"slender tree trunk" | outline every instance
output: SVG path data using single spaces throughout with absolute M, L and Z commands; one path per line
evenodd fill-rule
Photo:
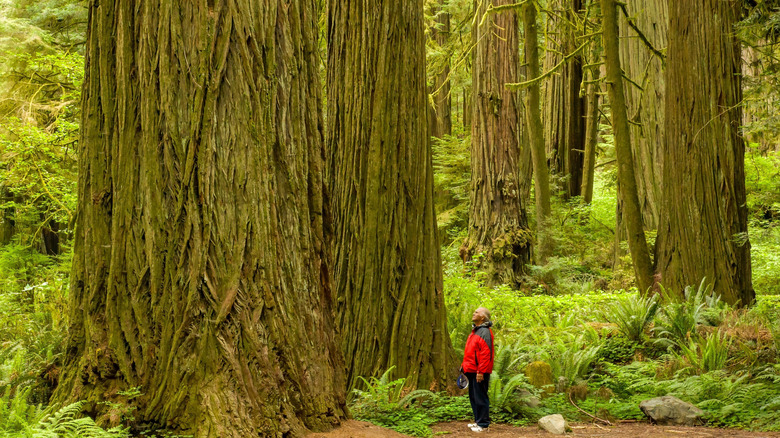
M 338 424 L 345 411 L 343 361 L 336 342 L 323 234 L 329 218 L 323 216 L 323 136 L 316 53 L 317 21 L 313 1 L 255 2 L 237 0 L 232 2 L 90 2 L 82 109 L 78 214 L 71 288 L 69 338 L 56 403 L 87 400 L 102 419 L 115 420 L 116 413 L 102 401 L 123 401 L 116 391 L 139 387 L 142 395 L 129 402 L 137 423 L 199 437 L 302 436 L 307 429 L 322 430 Z
M 440 253 L 434 209 L 432 160 L 428 131 L 423 1 L 398 2 L 393 0 L 346 0 L 330 3 L 329 17 L 328 108 L 328 133 L 335 236 L 334 286 L 338 302 L 337 321 L 341 331 L 349 387 L 353 387 L 360 377 L 377 376 L 394 365 L 396 376 L 407 377 L 407 386 L 429 389 L 444 388 L 455 369 L 449 361 L 452 350 L 446 325 Z
M 520 146 L 522 113 L 518 93 L 505 88 L 505 84 L 518 82 L 519 53 L 518 48 L 518 20 L 514 10 L 485 15 L 490 6 L 499 6 L 511 3 L 505 0 L 494 2 L 482 2 L 476 12 L 478 17 L 485 17 L 476 30 L 476 46 L 472 73 L 473 81 L 472 89 L 475 106 L 472 127 L 471 187 L 468 237 L 460 250 L 464 262 L 481 253 L 485 255 L 486 270 L 490 275 L 490 283 L 502 283 L 517 284 L 525 271 L 525 265 L 530 262 L 532 239 L 528 226 L 522 198 L 519 168 L 522 159 Z
M 15 232 L 16 225 L 15 216 L 15 209 L 12 207 L 7 207 L 0 209 L 0 245 L 5 245 L 10 243 Z M 4 203 L 9 202 L 13 200 L 13 195 L 2 188 L 0 188 L 0 200 Z
M 666 95 L 665 121 L 666 137 L 663 152 L 663 173 L 664 179 L 656 262 L 661 283 L 681 293 L 685 285 L 697 285 L 704 276 L 716 290 L 728 304 L 750 305 L 755 299 L 751 278 L 750 245 L 747 233 L 747 212 L 745 204 L 744 143 L 739 131 L 742 114 L 740 43 L 735 36 L 733 27 L 739 17 L 741 2 L 734 0 L 697 0 L 685 3 L 671 2 L 666 84 L 671 92 Z
M 441 64 L 441 69 L 434 76 L 432 84 L 429 91 L 432 95 L 433 105 L 433 111 L 428 115 L 431 120 L 430 131 L 431 137 L 441 138 L 445 135 L 449 135 L 452 131 L 450 81 L 449 82 L 450 66 L 449 58 Z M 441 12 L 441 5 L 436 5 L 434 12 L 435 16 L 434 25 L 430 30 L 430 37 L 439 48 L 446 46 L 449 37 L 450 29 L 450 15 L 445 12 Z
M 634 164 L 636 172 L 637 187 L 644 226 L 647 230 L 657 229 L 661 190 L 662 172 L 661 150 L 664 140 L 664 99 L 665 93 L 663 60 L 653 53 L 629 26 L 623 12 L 619 14 L 619 26 L 621 37 L 621 62 L 625 75 L 641 86 L 642 89 L 626 82 L 625 87 L 626 104 L 629 117 L 632 122 L 630 126 Z M 661 50 L 667 47 L 668 17 L 668 0 L 627 1 L 627 9 L 635 25 L 656 49 Z
M 467 129 L 471 127 L 473 117 L 473 113 L 474 109 L 472 95 L 470 91 L 464 89 L 463 96 L 463 101 L 462 118 L 463 126 L 467 128 Z
M 549 162 L 549 168 L 554 173 L 567 178 L 562 188 L 564 197 L 579 196 L 582 183 L 585 140 L 585 120 L 586 112 L 585 97 L 581 96 L 580 89 L 583 75 L 582 66 L 582 56 L 578 54 L 573 57 L 560 69 L 559 73 L 547 79 L 543 87 L 544 136 L 546 152 Z M 564 55 L 574 52 L 580 40 L 576 37 L 582 34 L 580 29 L 575 28 L 582 5 L 582 0 L 554 0 L 549 7 L 555 14 L 548 14 L 546 42 L 551 49 L 545 52 L 544 71 L 551 69 L 563 59 Z
M 546 229 L 551 213 L 551 205 L 549 181 L 549 172 L 545 152 L 543 126 L 541 118 L 540 101 L 540 84 L 537 80 L 526 90 L 526 109 L 528 136 L 533 164 L 535 188 L 535 199 L 538 247 L 537 255 L 542 263 L 552 252 L 552 242 L 547 233 Z M 538 78 L 540 74 L 536 20 L 536 7 L 531 1 L 523 6 L 523 18 L 525 37 L 524 46 L 529 78 Z
M 615 147 L 618 164 L 618 176 L 620 195 L 624 205 L 623 214 L 628 236 L 628 242 L 638 287 L 641 292 L 645 293 L 653 284 L 653 276 L 652 265 L 645 237 L 636 185 L 636 181 L 632 156 L 630 133 L 623 89 L 623 82 L 621 66 L 619 56 L 619 43 L 617 21 L 617 13 L 615 0 L 601 0 L 603 19 L 603 36 L 606 65 L 606 80 L 612 113 L 612 121 L 615 140 Z
M 588 85 L 586 100 L 587 102 L 586 135 L 584 159 L 583 169 L 584 173 L 582 180 L 581 195 L 585 204 L 592 203 L 594 185 L 596 154 L 596 150 L 598 142 L 600 113 L 599 109 L 600 73 L 600 67 L 596 66 L 591 69 L 590 83 Z M 597 63 L 600 58 L 601 51 L 595 41 L 591 63 Z

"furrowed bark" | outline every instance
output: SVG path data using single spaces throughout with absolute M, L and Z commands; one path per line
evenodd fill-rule
M 323 137 L 317 62 L 317 19 L 313 1 L 251 2 L 242 0 L 175 2 L 90 2 L 82 112 L 78 215 L 71 289 L 70 328 L 61 382 L 54 397 L 55 402 L 122 400 L 117 391 L 138 387 L 143 395 L 130 401 L 137 423 L 199 437 L 302 436 L 308 430 L 324 430 L 338 424 L 345 415 L 343 362 L 335 336 L 324 235 L 329 219 L 324 216 Z M 118 420 L 105 404 L 93 404 L 96 414 L 109 423 Z
M 440 252 L 434 209 L 432 160 L 428 128 L 423 1 L 398 2 L 393 0 L 347 0 L 329 3 L 328 108 L 329 185 L 332 189 L 335 239 L 334 284 L 337 300 L 337 321 L 341 331 L 349 388 L 354 387 L 360 377 L 378 376 L 393 365 L 395 377 L 407 377 L 406 386 L 440 390 L 451 382 L 456 369 L 450 361 L 452 349 L 446 325 Z

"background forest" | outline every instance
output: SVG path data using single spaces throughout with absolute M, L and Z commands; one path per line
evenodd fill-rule
M 475 307 L 492 309 L 498 347 L 491 396 L 496 420 L 526 425 L 549 413 L 561 413 L 570 420 L 587 419 L 582 410 L 605 420 L 641 419 L 640 400 L 671 393 L 705 410 L 710 425 L 780 431 L 780 5 L 770 0 L 745 1 L 728 36 L 738 43 L 742 77 L 734 104 L 714 103 L 717 112 L 684 136 L 710 136 L 705 127 L 724 122 L 718 118 L 741 108 L 737 142 L 744 140 L 744 202 L 732 211 L 719 205 L 735 182 L 717 181 L 711 194 L 684 176 L 709 158 L 695 149 L 675 157 L 663 148 L 673 120 L 693 124 L 693 113 L 668 111 L 670 87 L 697 82 L 685 77 L 670 86 L 666 70 L 697 54 L 669 51 L 670 17 L 686 16 L 664 0 L 630 1 L 616 9 L 617 53 L 606 42 L 609 24 L 599 2 L 589 0 L 522 2 L 455 0 L 425 1 L 427 99 L 435 205 L 449 336 L 455 351 L 462 351 Z M 142 431 L 148 436 L 174 434 L 137 420 L 135 400 L 143 397 L 145 387 L 124 388 L 109 398 L 48 407 L 60 380 L 65 356 L 77 205 L 78 161 L 88 10 L 82 2 L 67 0 L 0 0 L 0 337 L 0 436 L 125 436 Z M 428 436 L 434 422 L 465 419 L 471 414 L 467 398 L 417 387 L 407 372 L 383 365 L 347 373 L 351 415 L 416 436 Z M 746 206 L 745 230 L 730 232 L 729 249 L 716 249 L 699 229 L 710 227 L 710 217 L 686 218 L 696 225 L 678 241 L 663 232 L 692 198 L 712 199 L 701 210 L 730 213 L 714 222 L 739 223 L 738 210 Z M 653 275 L 679 246 L 713 261 L 714 279 L 701 276 L 680 281 Z M 328 42 L 349 43 L 329 35 L 327 7 L 320 3 L 319 70 L 323 95 L 332 103 L 349 91 L 324 88 L 335 67 L 328 66 Z M 635 188 L 619 187 L 621 165 L 631 165 Z M 490 209 L 498 198 L 515 219 L 496 219 Z M 490 186 L 486 168 L 502 173 L 503 187 Z M 611 70 L 609 51 L 618 54 L 623 69 Z M 363 360 L 358 351 L 346 351 L 347 363 Z M 491 166 L 490 146 L 504 152 Z M 329 112 L 325 118 L 333 131 L 340 129 Z M 714 134 L 713 144 L 730 142 Z M 348 224 L 335 232 L 349 236 Z M 614 95 L 616 79 L 624 94 Z

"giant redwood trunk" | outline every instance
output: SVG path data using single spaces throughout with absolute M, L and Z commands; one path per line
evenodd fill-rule
M 316 53 L 317 23 L 313 1 L 205 1 L 128 2 L 90 2 L 82 117 L 78 215 L 71 289 L 69 339 L 56 402 L 122 400 L 117 391 L 138 387 L 143 395 L 131 401 L 136 422 L 198 437 L 301 436 L 308 429 L 327 429 L 343 419 L 345 402 L 343 364 L 335 335 L 323 235 L 328 219 L 323 216 L 323 138 Z M 97 413 L 110 418 L 111 410 L 104 404 L 94 404 Z
M 629 25 L 623 13 L 619 13 L 621 40 L 621 62 L 625 75 L 642 88 L 626 82 L 625 89 L 626 104 L 630 121 L 633 155 L 639 201 L 645 229 L 652 230 L 657 228 L 661 194 L 662 148 L 664 141 L 664 98 L 665 94 L 664 73 L 664 61 L 654 53 Z M 660 50 L 667 48 L 668 16 L 668 0 L 631 0 L 625 5 L 630 18 L 655 49 Z
M 522 121 L 521 103 L 518 92 L 509 90 L 504 84 L 518 82 L 519 55 L 518 46 L 518 17 L 514 10 L 485 14 L 490 6 L 499 6 L 512 3 L 506 0 L 480 2 L 476 14 L 484 19 L 475 30 L 474 60 L 472 69 L 474 105 L 474 116 L 471 127 L 471 170 L 470 205 L 468 235 L 461 249 L 461 257 L 466 261 L 479 254 L 484 254 L 485 269 L 490 275 L 489 282 L 515 284 L 520 280 L 530 259 L 532 236 L 528 229 L 519 171 L 522 161 L 520 144 Z
M 330 3 L 328 31 L 328 146 L 330 150 L 329 184 L 332 189 L 332 209 L 334 217 L 334 293 L 338 300 L 337 316 L 348 373 L 348 386 L 353 387 L 360 377 L 377 376 L 394 365 L 394 376 L 407 377 L 408 386 L 429 389 L 443 388 L 455 370 L 448 360 L 452 349 L 446 325 L 440 254 L 434 209 L 432 161 L 427 120 L 427 92 L 425 70 L 425 42 L 422 0 L 399 2 L 392 0 L 346 0 Z
M 666 134 L 663 152 L 663 189 L 656 258 L 657 271 L 663 284 L 679 292 L 687 285 L 696 285 L 705 277 L 728 304 L 751 305 L 755 297 L 751 277 L 750 246 L 747 234 L 747 213 L 745 203 L 744 144 L 739 132 L 742 114 L 740 42 L 735 38 L 733 26 L 737 21 L 741 2 L 734 0 L 693 0 L 689 2 L 670 2 L 669 48 L 667 53 L 665 122 Z

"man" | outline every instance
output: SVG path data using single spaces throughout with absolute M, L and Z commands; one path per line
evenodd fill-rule
M 493 367 L 494 352 L 493 335 L 491 328 L 490 313 L 485 307 L 480 307 L 472 314 L 473 329 L 467 340 L 462 365 L 462 369 L 469 382 L 469 397 L 474 417 L 475 423 L 467 425 L 475 432 L 486 431 L 490 424 L 488 388 L 490 377 Z

